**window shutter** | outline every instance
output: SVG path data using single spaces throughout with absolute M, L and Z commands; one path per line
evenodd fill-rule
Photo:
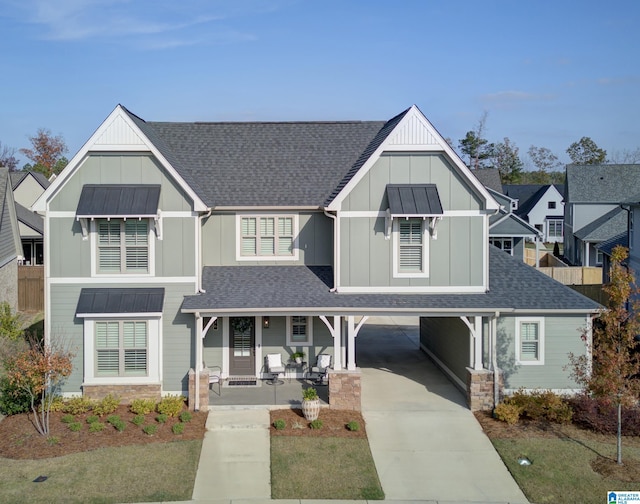
M 256 255 L 256 218 L 242 218 L 241 227 L 241 233 L 242 237 L 241 242 L 241 255 L 251 256 Z
M 260 255 L 275 255 L 275 218 L 260 218 Z
M 125 231 L 125 246 L 126 244 L 125 258 L 126 270 L 131 271 L 146 272 L 148 269 L 148 228 L 146 220 L 127 220 L 124 225 Z
M 100 272 L 120 272 L 121 268 L 120 239 L 120 222 L 116 220 L 108 221 L 104 220 L 98 222 L 98 267 Z
M 521 360 L 539 360 L 539 342 L 538 333 L 539 327 L 537 323 L 522 323 L 520 327 Z
M 423 267 L 422 224 L 421 220 L 415 219 L 401 220 L 399 223 L 399 266 L 402 271 L 422 271 Z
M 293 255 L 293 219 L 289 217 L 285 218 L 278 218 L 278 234 L 279 238 L 278 243 L 278 255 Z
M 147 369 L 147 327 L 146 322 L 123 322 L 123 329 L 124 365 L 124 374 L 135 374 L 137 375 L 145 374 Z
M 117 375 L 119 371 L 119 326 L 118 322 L 97 322 L 95 325 L 97 354 L 97 373 L 103 375 Z

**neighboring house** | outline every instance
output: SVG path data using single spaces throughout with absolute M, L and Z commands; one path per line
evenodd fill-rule
M 14 200 L 8 168 L 0 167 L 0 292 L 0 302 L 8 302 L 15 311 L 18 307 L 18 263 L 23 259 L 23 255 L 19 231 L 19 225 L 16 213 L 16 206 Z
M 579 331 L 589 332 L 591 319 L 599 305 L 489 245 L 490 220 L 501 207 L 415 105 L 387 121 L 223 123 L 185 123 L 147 122 L 118 105 L 33 206 L 45 218 L 46 335 L 79 349 L 64 393 L 99 397 L 113 391 L 125 399 L 173 393 L 189 394 L 191 408 L 205 408 L 209 399 L 203 364 L 220 366 L 224 376 L 266 377 L 265 355 L 279 351 L 285 361 L 294 351 L 304 350 L 310 363 L 322 352 L 332 355 L 328 397 L 331 406 L 359 408 L 360 375 L 356 360 L 356 335 L 369 316 L 420 316 L 420 346 L 466 394 L 472 409 L 494 405 L 494 377 L 499 374 L 506 390 L 540 387 L 567 391 L 576 387 L 565 370 L 568 352 L 585 352 Z
M 29 171 L 17 171 L 10 174 L 16 209 L 24 258 L 21 263 L 25 265 L 40 265 L 44 264 L 43 244 L 44 222 L 42 217 L 30 210 L 31 205 L 35 202 L 50 184 L 43 174 Z
M 629 235 L 627 231 L 625 231 L 611 238 L 596 245 L 596 249 L 598 253 L 602 254 L 603 284 L 609 283 L 610 279 L 611 256 L 613 249 L 617 246 L 621 246 L 629 248 Z M 633 255 L 637 255 L 637 250 L 635 250 Z M 629 259 L 625 262 L 629 265 Z M 635 270 L 637 279 L 637 273 L 639 270 Z M 638 261 L 636 257 L 636 264 Z
M 596 245 L 625 231 L 626 216 L 621 211 L 620 204 L 626 201 L 637 193 L 640 186 L 640 164 L 631 164 L 627 165 L 566 165 L 565 192 L 565 230 L 563 255 L 567 261 L 574 265 L 587 266 L 598 266 L 603 257 L 596 250 Z
M 517 207 L 514 211 L 522 219 L 542 233 L 543 241 L 547 243 L 563 242 L 563 227 L 564 215 L 563 186 L 555 184 L 538 185 L 534 184 L 524 185 L 503 185 L 504 194 L 517 201 Z

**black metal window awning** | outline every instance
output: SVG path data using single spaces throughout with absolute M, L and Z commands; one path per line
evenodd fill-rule
M 162 314 L 165 290 L 164 288 L 82 288 L 75 315 L 80 318 L 86 317 L 123 315 L 144 314 L 150 316 L 158 316 Z
M 435 184 L 389 184 L 386 188 L 387 197 L 389 205 L 389 211 L 392 218 L 401 217 L 434 217 L 443 215 L 443 210 L 437 188 Z
M 92 219 L 99 218 L 153 218 L 157 217 L 160 192 L 160 185 L 143 185 L 88 184 L 83 186 L 76 213 L 77 219 L 84 218 Z

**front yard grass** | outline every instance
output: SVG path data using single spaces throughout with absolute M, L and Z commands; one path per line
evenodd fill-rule
M 377 474 L 367 439 L 349 439 L 334 437 L 271 436 L 271 478 L 273 499 L 319 499 L 368 500 L 385 499 Z
M 53 502 L 102 504 L 132 502 L 182 501 L 191 499 L 200 453 L 202 440 L 164 443 L 154 443 L 113 448 L 105 448 L 48 459 L 32 460 L 17 460 L 0 458 L 0 502 L 7 504 L 19 503 L 46 504 Z M 39 476 L 47 476 L 47 480 L 39 483 L 33 482 Z
M 604 457 L 615 460 L 616 451 L 615 436 L 600 436 L 600 440 L 587 433 L 582 434 L 578 429 L 573 429 L 569 436 L 552 438 L 527 437 L 506 439 L 492 439 L 493 444 L 512 475 L 529 500 L 538 504 L 562 502 L 572 502 L 586 504 L 606 502 L 607 491 L 618 490 L 637 491 L 640 487 L 640 481 L 626 482 L 618 479 L 613 475 L 605 477 L 594 470 L 592 464 L 602 461 Z M 636 442 L 633 447 L 627 439 L 623 444 L 623 462 L 627 459 L 627 466 L 637 465 L 640 458 L 640 448 Z M 517 462 L 520 456 L 526 456 L 533 463 L 529 466 L 522 466 Z

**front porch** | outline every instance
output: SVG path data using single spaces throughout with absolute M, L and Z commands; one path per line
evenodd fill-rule
M 303 390 L 314 385 L 307 380 L 292 378 L 291 380 L 285 378 L 280 385 L 269 385 L 266 380 L 257 380 L 256 386 L 240 386 L 230 385 L 225 381 L 222 386 L 220 396 L 216 385 L 212 386 L 214 390 L 208 389 L 208 400 L 209 408 L 222 408 L 232 406 L 241 406 L 248 407 L 257 406 L 274 408 L 300 408 Z M 315 386 L 322 406 L 328 406 L 328 385 L 323 385 Z

